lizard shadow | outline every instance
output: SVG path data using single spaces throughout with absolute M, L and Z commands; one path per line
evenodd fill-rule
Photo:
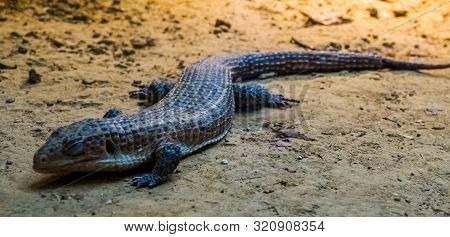
M 104 184 L 122 182 L 129 182 L 130 178 L 139 175 L 141 175 L 151 170 L 151 166 L 147 166 L 143 167 L 139 167 L 128 171 L 120 172 L 103 172 L 101 171 L 85 173 L 54 174 L 43 175 L 43 177 L 30 184 L 28 188 L 34 191 L 55 190 L 60 189 L 66 187 L 89 187 L 96 186 Z

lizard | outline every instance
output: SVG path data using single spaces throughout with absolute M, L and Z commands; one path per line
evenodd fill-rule
M 134 186 L 152 188 L 166 181 L 182 159 L 206 146 L 217 142 L 224 138 L 230 128 L 235 111 L 243 108 L 258 109 L 265 107 L 283 108 L 298 102 L 280 95 L 272 94 L 261 86 L 243 86 L 235 83 L 256 78 L 261 75 L 269 73 L 273 76 L 319 72 L 334 72 L 344 70 L 354 71 L 383 69 L 400 70 L 440 69 L 450 68 L 450 64 L 437 64 L 415 63 L 370 54 L 328 51 L 276 51 L 214 56 L 198 61 L 184 69 L 176 84 L 157 82 L 149 84 L 129 93 L 131 97 L 147 99 L 152 105 L 135 113 L 126 115 L 116 108 L 111 109 L 101 118 L 85 119 L 56 129 L 36 152 L 33 159 L 33 170 L 42 173 L 58 173 L 108 171 L 114 172 L 130 170 L 142 166 L 149 166 L 151 172 L 133 178 L 131 182 Z

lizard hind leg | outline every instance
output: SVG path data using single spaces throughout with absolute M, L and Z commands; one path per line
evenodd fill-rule
M 139 86 L 139 90 L 130 91 L 129 93 L 129 97 L 137 99 L 143 102 L 143 104 L 149 106 L 155 104 L 165 97 L 175 85 L 175 83 L 164 81 L 153 81 L 151 83 Z
M 249 111 L 254 111 L 259 110 L 264 107 L 281 108 L 279 109 L 290 107 L 295 104 L 300 102 L 299 101 L 292 99 L 285 98 L 283 95 L 270 93 L 267 89 L 261 86 L 257 85 L 239 85 L 235 84 L 233 90 L 234 88 L 234 94 L 236 106 L 236 111 L 240 112 Z

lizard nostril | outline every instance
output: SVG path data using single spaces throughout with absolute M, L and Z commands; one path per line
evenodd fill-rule
M 47 160 L 45 156 L 38 154 L 36 154 L 35 157 L 35 159 L 39 161 L 40 162 L 46 162 Z

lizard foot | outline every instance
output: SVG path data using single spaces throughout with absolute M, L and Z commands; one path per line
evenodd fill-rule
M 282 95 L 271 95 L 271 96 L 267 102 L 267 106 L 269 107 L 276 108 L 280 108 L 280 109 L 292 107 L 295 103 L 296 104 L 300 103 L 300 101 L 294 99 L 290 99 L 286 98 Z
M 139 86 L 138 90 L 130 91 L 129 94 L 130 97 L 133 98 L 143 101 L 145 101 L 148 105 L 152 105 L 156 103 L 166 96 L 175 85 L 174 83 L 163 81 L 153 81 L 151 83 Z
M 154 173 L 151 173 L 146 175 L 134 177 L 132 180 L 132 185 L 138 187 L 138 188 L 141 187 L 148 186 L 146 187 L 152 188 L 156 186 L 164 181 L 159 175 Z

